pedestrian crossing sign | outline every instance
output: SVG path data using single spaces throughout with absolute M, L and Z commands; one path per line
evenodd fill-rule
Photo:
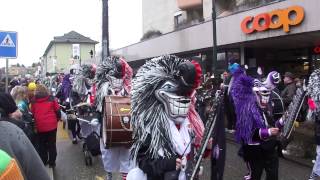
M 0 31 L 0 58 L 17 58 L 17 32 Z
M 1 43 L 0 46 L 5 47 L 15 47 L 15 45 L 13 41 L 12 40 L 12 39 L 8 33 Z

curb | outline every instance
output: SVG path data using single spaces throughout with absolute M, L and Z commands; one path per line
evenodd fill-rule
M 51 180 L 54 180 L 53 171 L 53 169 L 48 167 L 46 167 L 46 169 L 48 173 Z

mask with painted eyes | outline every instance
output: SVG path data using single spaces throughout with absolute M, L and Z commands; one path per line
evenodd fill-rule
M 179 88 L 177 83 L 171 81 L 167 81 L 162 85 L 160 89 L 156 90 L 156 95 L 157 99 L 163 103 L 165 107 L 165 110 L 169 117 L 174 121 L 179 124 L 183 122 L 183 121 L 187 116 L 191 102 L 191 98 L 187 96 L 184 96 L 178 95 Z
M 274 89 L 281 81 L 281 77 L 279 73 L 275 71 L 273 71 L 269 73 L 266 79 L 262 84 L 266 87 L 270 89 Z
M 256 96 L 258 105 L 262 108 L 262 109 L 267 108 L 269 101 L 270 101 L 271 89 L 270 89 L 263 85 L 265 84 L 259 81 L 260 80 L 255 79 L 254 81 L 254 85 L 253 90 Z
M 110 82 L 112 89 L 116 91 L 120 91 L 123 87 L 123 79 L 114 77 L 112 76 L 107 76 L 107 77 Z
M 122 73 L 122 65 L 120 60 L 116 60 L 118 61 L 115 61 L 114 68 L 108 72 L 108 75 L 112 77 L 114 77 L 118 79 L 121 79 L 123 74 Z

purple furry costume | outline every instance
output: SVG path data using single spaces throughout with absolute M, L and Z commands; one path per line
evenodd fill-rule
M 70 74 L 67 74 L 63 79 L 62 83 L 62 87 L 63 97 L 65 101 L 68 97 L 69 97 L 70 93 L 72 87 L 70 79 Z
M 249 172 L 245 177 L 246 180 L 260 180 L 264 169 L 266 172 L 266 180 L 278 180 L 278 155 L 276 150 L 277 140 L 271 132 L 278 128 L 280 129 L 283 124 L 282 120 L 275 122 L 272 117 L 272 110 L 269 105 L 270 105 L 269 101 L 270 93 L 274 87 L 275 80 L 273 77 L 280 77 L 279 73 L 275 72 L 269 73 L 267 81 L 261 82 L 246 75 L 244 71 L 240 67 L 233 72 L 233 81 L 230 92 L 233 99 L 237 119 L 236 126 L 236 139 L 238 143 L 241 143 L 242 147 L 243 157 L 248 167 Z M 270 81 L 274 85 L 270 86 Z
M 254 83 L 254 79 L 246 75 L 240 67 L 233 75 L 234 79 L 231 90 L 231 96 L 233 97 L 236 114 L 237 118 L 236 125 L 237 130 L 236 131 L 236 139 L 238 143 L 242 143 L 246 144 L 255 143 L 252 140 L 253 133 L 255 129 L 259 129 L 261 128 L 265 129 L 266 127 L 263 121 L 260 108 L 258 106 L 256 97 L 252 90 Z

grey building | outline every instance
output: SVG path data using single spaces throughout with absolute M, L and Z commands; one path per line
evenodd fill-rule
M 217 24 L 217 39 L 218 56 L 217 69 L 221 71 L 225 70 L 230 61 L 235 61 L 253 67 L 261 66 L 264 71 L 276 70 L 283 72 L 289 70 L 301 76 L 307 75 L 312 69 L 320 66 L 320 25 L 319 21 L 320 13 L 318 9 L 320 6 L 320 0 L 216 0 Z M 211 67 L 212 63 L 212 54 L 213 38 L 211 12 L 212 12 L 212 0 L 143 0 L 143 32 L 160 31 L 162 35 L 144 40 L 138 43 L 114 50 L 111 53 L 124 56 L 133 66 L 138 66 L 144 63 L 145 60 L 164 54 L 174 54 L 185 57 L 192 57 L 196 56 L 200 57 L 204 69 L 208 71 Z

